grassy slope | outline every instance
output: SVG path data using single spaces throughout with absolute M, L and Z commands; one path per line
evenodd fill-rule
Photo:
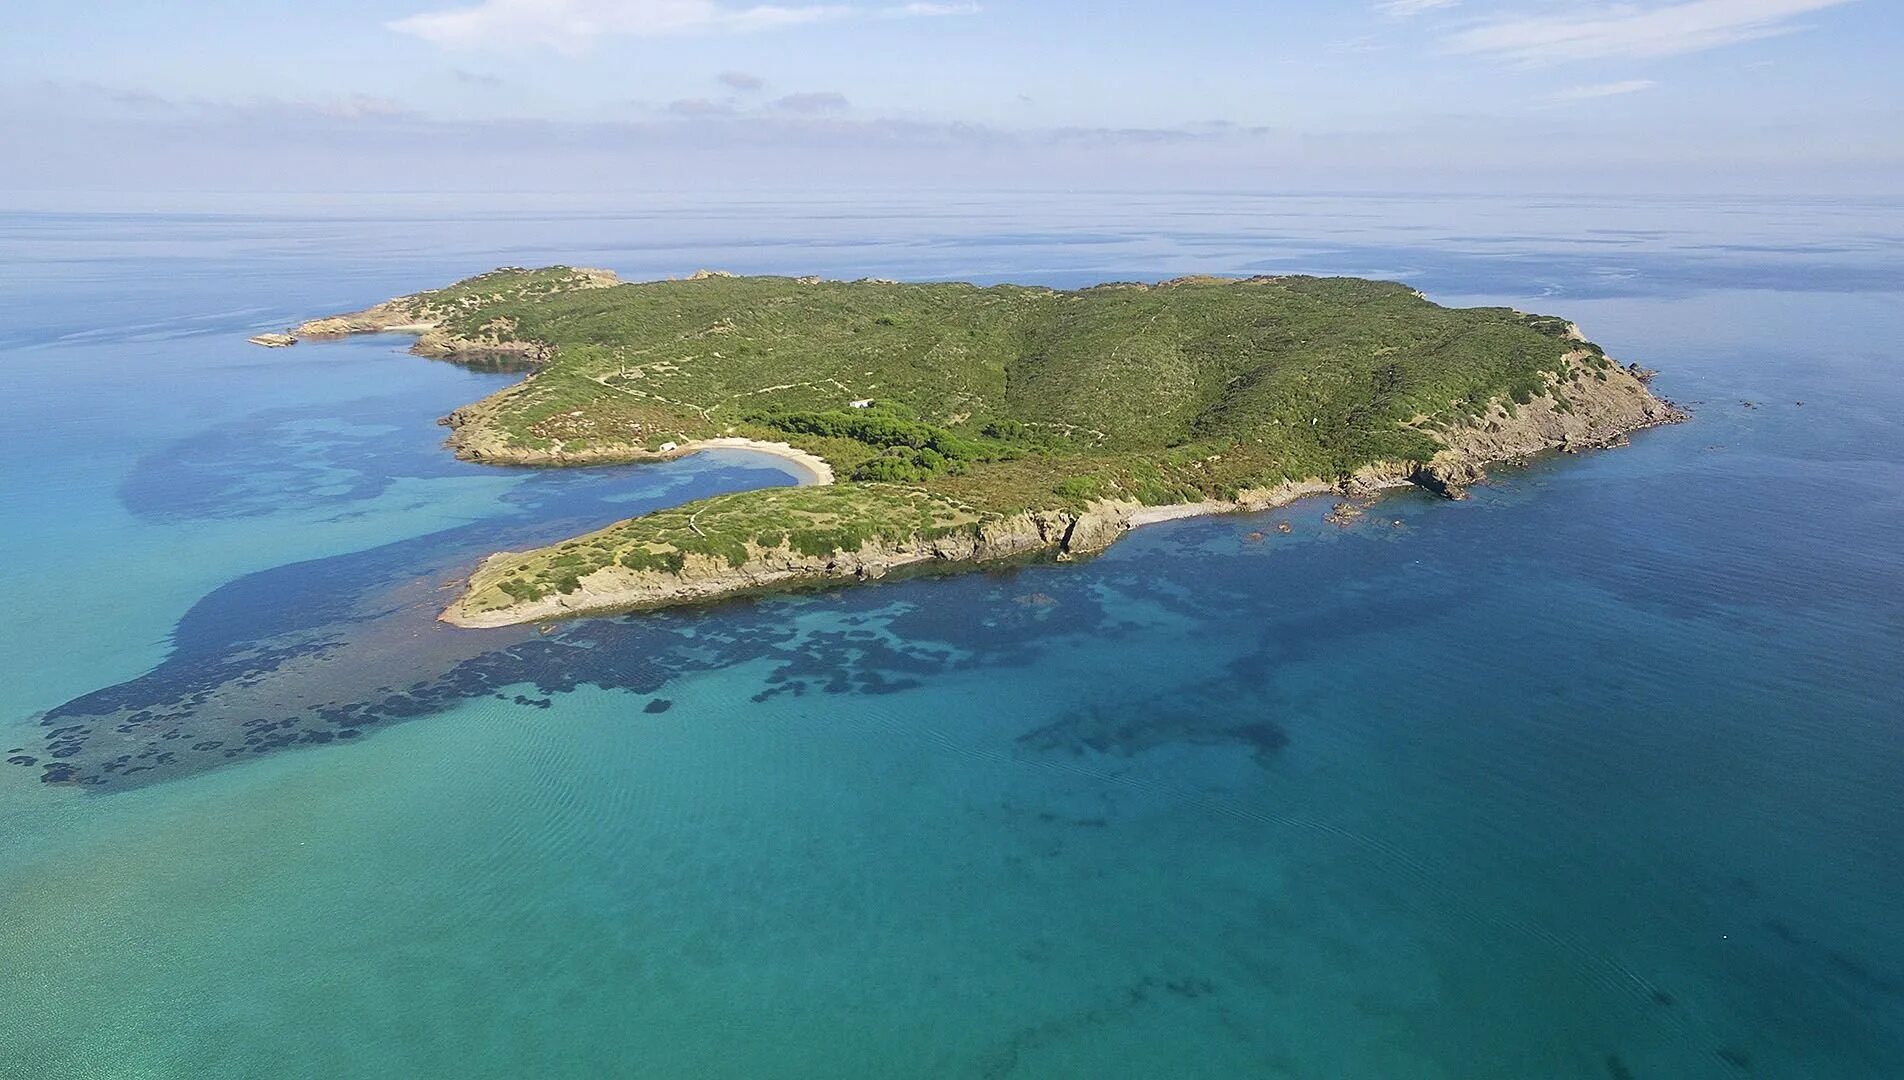
M 1498 309 L 1443 309 L 1401 285 L 1350 279 L 1189 280 L 1153 287 L 1114 285 L 1064 292 L 1038 288 L 720 277 L 544 292 L 548 271 L 526 292 L 498 272 L 413 301 L 448 315 L 444 329 L 471 339 L 506 335 L 555 345 L 555 360 L 524 384 L 495 398 L 479 419 L 503 445 L 535 450 L 639 449 L 724 432 L 783 439 L 827 457 L 844 480 L 890 480 L 984 514 L 1069 505 L 1112 496 L 1154 504 L 1218 496 L 1289 480 L 1342 477 L 1374 461 L 1425 460 L 1437 446 L 1424 429 L 1477 416 L 1491 400 L 1527 400 L 1580 349 L 1590 370 L 1608 364 L 1597 348 L 1567 339 L 1565 322 Z M 708 547 L 705 537 L 672 529 L 665 514 L 622 525 L 615 545 L 568 551 L 565 566 L 526 566 L 518 591 L 559 588 L 635 546 L 664 553 Z M 918 509 L 908 499 L 865 497 L 865 483 L 800 493 L 804 502 L 834 503 L 872 536 L 911 528 Z M 756 492 L 715 500 L 763 519 L 785 512 L 780 493 Z M 879 403 L 872 411 L 845 408 L 862 397 Z
M 461 313 L 469 313 L 507 303 L 533 303 L 558 293 L 588 286 L 602 272 L 583 270 L 562 266 L 532 269 L 504 268 L 471 277 L 441 289 L 433 290 L 407 298 L 410 310 L 428 318 L 449 318 Z

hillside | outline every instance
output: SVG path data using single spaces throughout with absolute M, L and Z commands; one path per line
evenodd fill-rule
M 605 270 L 507 269 L 298 328 L 299 337 L 394 328 L 420 333 L 418 352 L 471 360 L 513 356 L 538 365 L 527 380 L 452 415 L 452 443 L 466 458 L 503 463 L 576 464 L 667 456 L 719 435 L 783 442 L 823 458 L 841 482 L 833 487 L 743 493 L 642 518 L 539 552 L 490 559 L 447 618 L 474 624 L 669 601 L 816 577 L 871 576 L 910 561 L 990 558 L 1041 548 L 1087 551 L 1110 541 L 1150 506 L 1186 503 L 1258 505 L 1331 484 L 1418 481 L 1445 490 L 1478 478 L 1481 464 L 1554 446 L 1595 445 L 1679 415 L 1563 320 L 1499 308 L 1445 309 L 1400 284 L 1336 278 L 1183 279 L 1158 285 L 1112 284 L 1079 290 L 700 274 L 685 280 L 621 284 Z

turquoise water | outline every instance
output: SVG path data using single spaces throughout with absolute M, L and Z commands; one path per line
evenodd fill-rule
M 0 356 L 9 385 L 0 489 L 0 751 L 0 1076 L 1888 1077 L 1904 1066 L 1904 370 L 1904 242 L 1895 205 L 999 196 L 618 205 L 255 204 L 144 212 L 34 208 L 0 216 Z M 445 582 L 479 556 L 713 492 L 792 481 L 769 460 L 735 452 L 646 467 L 559 472 L 482 469 L 449 458 L 435 417 L 514 378 L 415 359 L 388 337 L 261 351 L 243 336 L 498 264 L 563 260 L 653 276 L 696 269 L 1075 282 L 1280 269 L 1401 276 L 1445 303 L 1504 303 L 1567 315 L 1697 415 L 1618 450 L 1513 469 L 1463 504 L 1398 494 L 1348 530 L 1321 521 L 1328 504 L 1146 527 L 1096 559 L 534 630 L 452 631 L 433 624 Z

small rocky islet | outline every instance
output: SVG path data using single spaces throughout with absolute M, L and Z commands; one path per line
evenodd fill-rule
M 719 496 L 640 516 L 552 546 L 486 558 L 441 618 L 458 626 L 493 626 L 687 603 L 776 587 L 880 577 L 901 567 L 1096 553 L 1138 524 L 1198 513 L 1266 509 L 1309 495 L 1334 494 L 1363 503 L 1383 488 L 1414 484 L 1457 499 L 1496 462 L 1624 444 L 1628 433 L 1686 416 L 1647 388 L 1653 372 L 1616 363 L 1565 319 L 1502 308 L 1443 308 L 1401 283 L 1297 275 L 1104 284 L 1082 289 L 734 275 L 703 271 L 682 279 L 623 283 L 612 271 L 561 267 L 502 269 L 255 340 L 264 345 L 366 332 L 413 332 L 415 353 L 472 363 L 525 365 L 527 379 L 445 417 L 458 456 L 502 465 L 571 465 L 665 459 L 716 445 L 753 446 L 794 458 L 812 482 Z M 1362 508 L 1345 502 L 1331 519 L 1346 524 Z

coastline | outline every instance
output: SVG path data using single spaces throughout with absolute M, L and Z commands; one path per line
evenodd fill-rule
M 787 528 L 865 520 L 852 495 L 866 484 L 837 485 L 832 463 L 792 443 L 728 435 L 672 439 L 650 449 L 667 431 L 633 425 L 620 444 L 599 441 L 594 430 L 547 432 L 535 447 L 510 439 L 498 416 L 536 377 L 455 410 L 440 421 L 452 430 L 446 444 L 461 459 L 485 464 L 547 467 L 663 461 L 716 449 L 771 454 L 789 466 L 799 488 L 829 488 L 842 493 L 724 539 L 724 548 L 710 549 L 706 520 L 688 520 L 689 544 L 645 539 L 618 555 L 597 533 L 525 552 L 497 552 L 472 570 L 461 595 L 438 615 L 442 622 L 465 627 L 490 627 L 681 605 L 779 589 L 871 579 L 920 563 L 975 564 L 1038 556 L 1067 561 L 1101 552 L 1133 528 L 1199 516 L 1271 510 L 1313 495 L 1371 499 L 1384 490 L 1413 485 L 1454 500 L 1465 497 L 1464 487 L 1486 480 L 1488 467 L 1554 450 L 1570 453 L 1625 444 L 1630 432 L 1686 419 L 1686 413 L 1648 391 L 1649 371 L 1613 364 L 1569 322 L 1563 336 L 1582 345 L 1566 352 L 1540 385 L 1497 396 L 1449 420 L 1423 415 L 1399 422 L 1440 444 L 1426 459 L 1377 460 L 1330 480 L 1317 476 L 1228 492 L 1208 485 L 1195 501 L 1145 505 L 1128 496 L 1077 501 L 987 511 L 955 503 L 954 519 L 929 520 L 925 532 L 839 533 L 840 541 L 794 542 Z M 306 321 L 285 335 L 260 335 L 253 343 L 274 347 L 305 337 L 320 339 L 372 331 L 419 334 L 410 350 L 417 355 L 453 359 L 510 355 L 538 369 L 555 359 L 552 344 L 526 340 L 513 319 L 499 319 L 463 338 L 444 329 L 451 316 L 488 297 L 437 292 L 397 298 L 361 312 Z M 555 269 L 546 287 L 559 291 L 597 289 L 621 283 L 610 271 Z M 559 573 L 516 576 L 565 550 Z M 508 267 L 452 288 L 516 273 Z M 577 550 L 593 541 L 593 559 Z M 1343 506 L 1343 522 L 1359 513 Z
M 813 558 L 784 549 L 750 548 L 748 561 L 736 567 L 691 555 L 679 572 L 627 571 L 611 565 L 582 580 L 574 591 L 486 610 L 471 603 L 492 575 L 505 572 L 523 553 L 505 551 L 492 554 L 472 570 L 463 593 L 437 616 L 441 622 L 461 628 L 484 629 L 581 617 L 605 617 L 795 590 L 878 580 L 896 572 L 936 563 L 949 572 L 1023 560 L 1071 562 L 1101 553 L 1133 529 L 1174 520 L 1275 510 L 1306 498 L 1359 495 L 1373 497 L 1383 490 L 1412 485 L 1405 479 L 1374 485 L 1355 480 L 1332 483 L 1314 479 L 1240 493 L 1238 499 L 1146 506 L 1129 501 L 1097 501 L 1082 510 L 1032 510 L 982 521 L 960 536 L 932 540 L 916 539 L 896 544 L 869 543 L 857 549 Z
M 1125 529 L 1133 529 L 1146 525 L 1193 517 L 1238 512 L 1245 509 L 1240 502 L 1224 502 L 1212 500 L 1205 500 L 1199 502 L 1145 507 L 1130 514 L 1125 520 Z M 1266 504 L 1263 509 L 1272 508 Z
M 1371 500 L 1388 490 L 1415 486 L 1455 501 L 1466 497 L 1466 486 L 1486 481 L 1488 466 L 1523 463 L 1545 452 L 1571 453 L 1625 445 L 1632 432 L 1682 421 L 1690 414 L 1648 392 L 1641 372 L 1619 368 L 1607 380 L 1556 381 L 1545 396 L 1512 408 L 1498 404 L 1473 425 L 1439 435 L 1444 448 L 1427 461 L 1376 461 L 1339 480 L 1308 479 L 1241 491 L 1234 498 L 1148 506 L 1131 501 L 1099 500 L 1081 510 L 1039 509 L 981 520 L 959 536 L 866 545 L 820 557 L 750 544 L 746 561 L 736 566 L 692 555 L 676 573 L 608 566 L 582 579 L 575 590 L 493 609 L 474 604 L 490 577 L 520 558 L 521 553 L 499 552 L 473 570 L 464 593 L 439 615 L 442 622 L 461 627 L 494 627 L 571 617 L 615 615 L 789 589 L 871 580 L 923 563 L 979 565 L 1040 555 L 1064 562 L 1100 553 L 1132 529 L 1168 521 L 1223 514 L 1268 511 L 1317 495 Z M 702 449 L 714 444 L 812 457 L 792 446 L 726 438 L 691 444 Z

